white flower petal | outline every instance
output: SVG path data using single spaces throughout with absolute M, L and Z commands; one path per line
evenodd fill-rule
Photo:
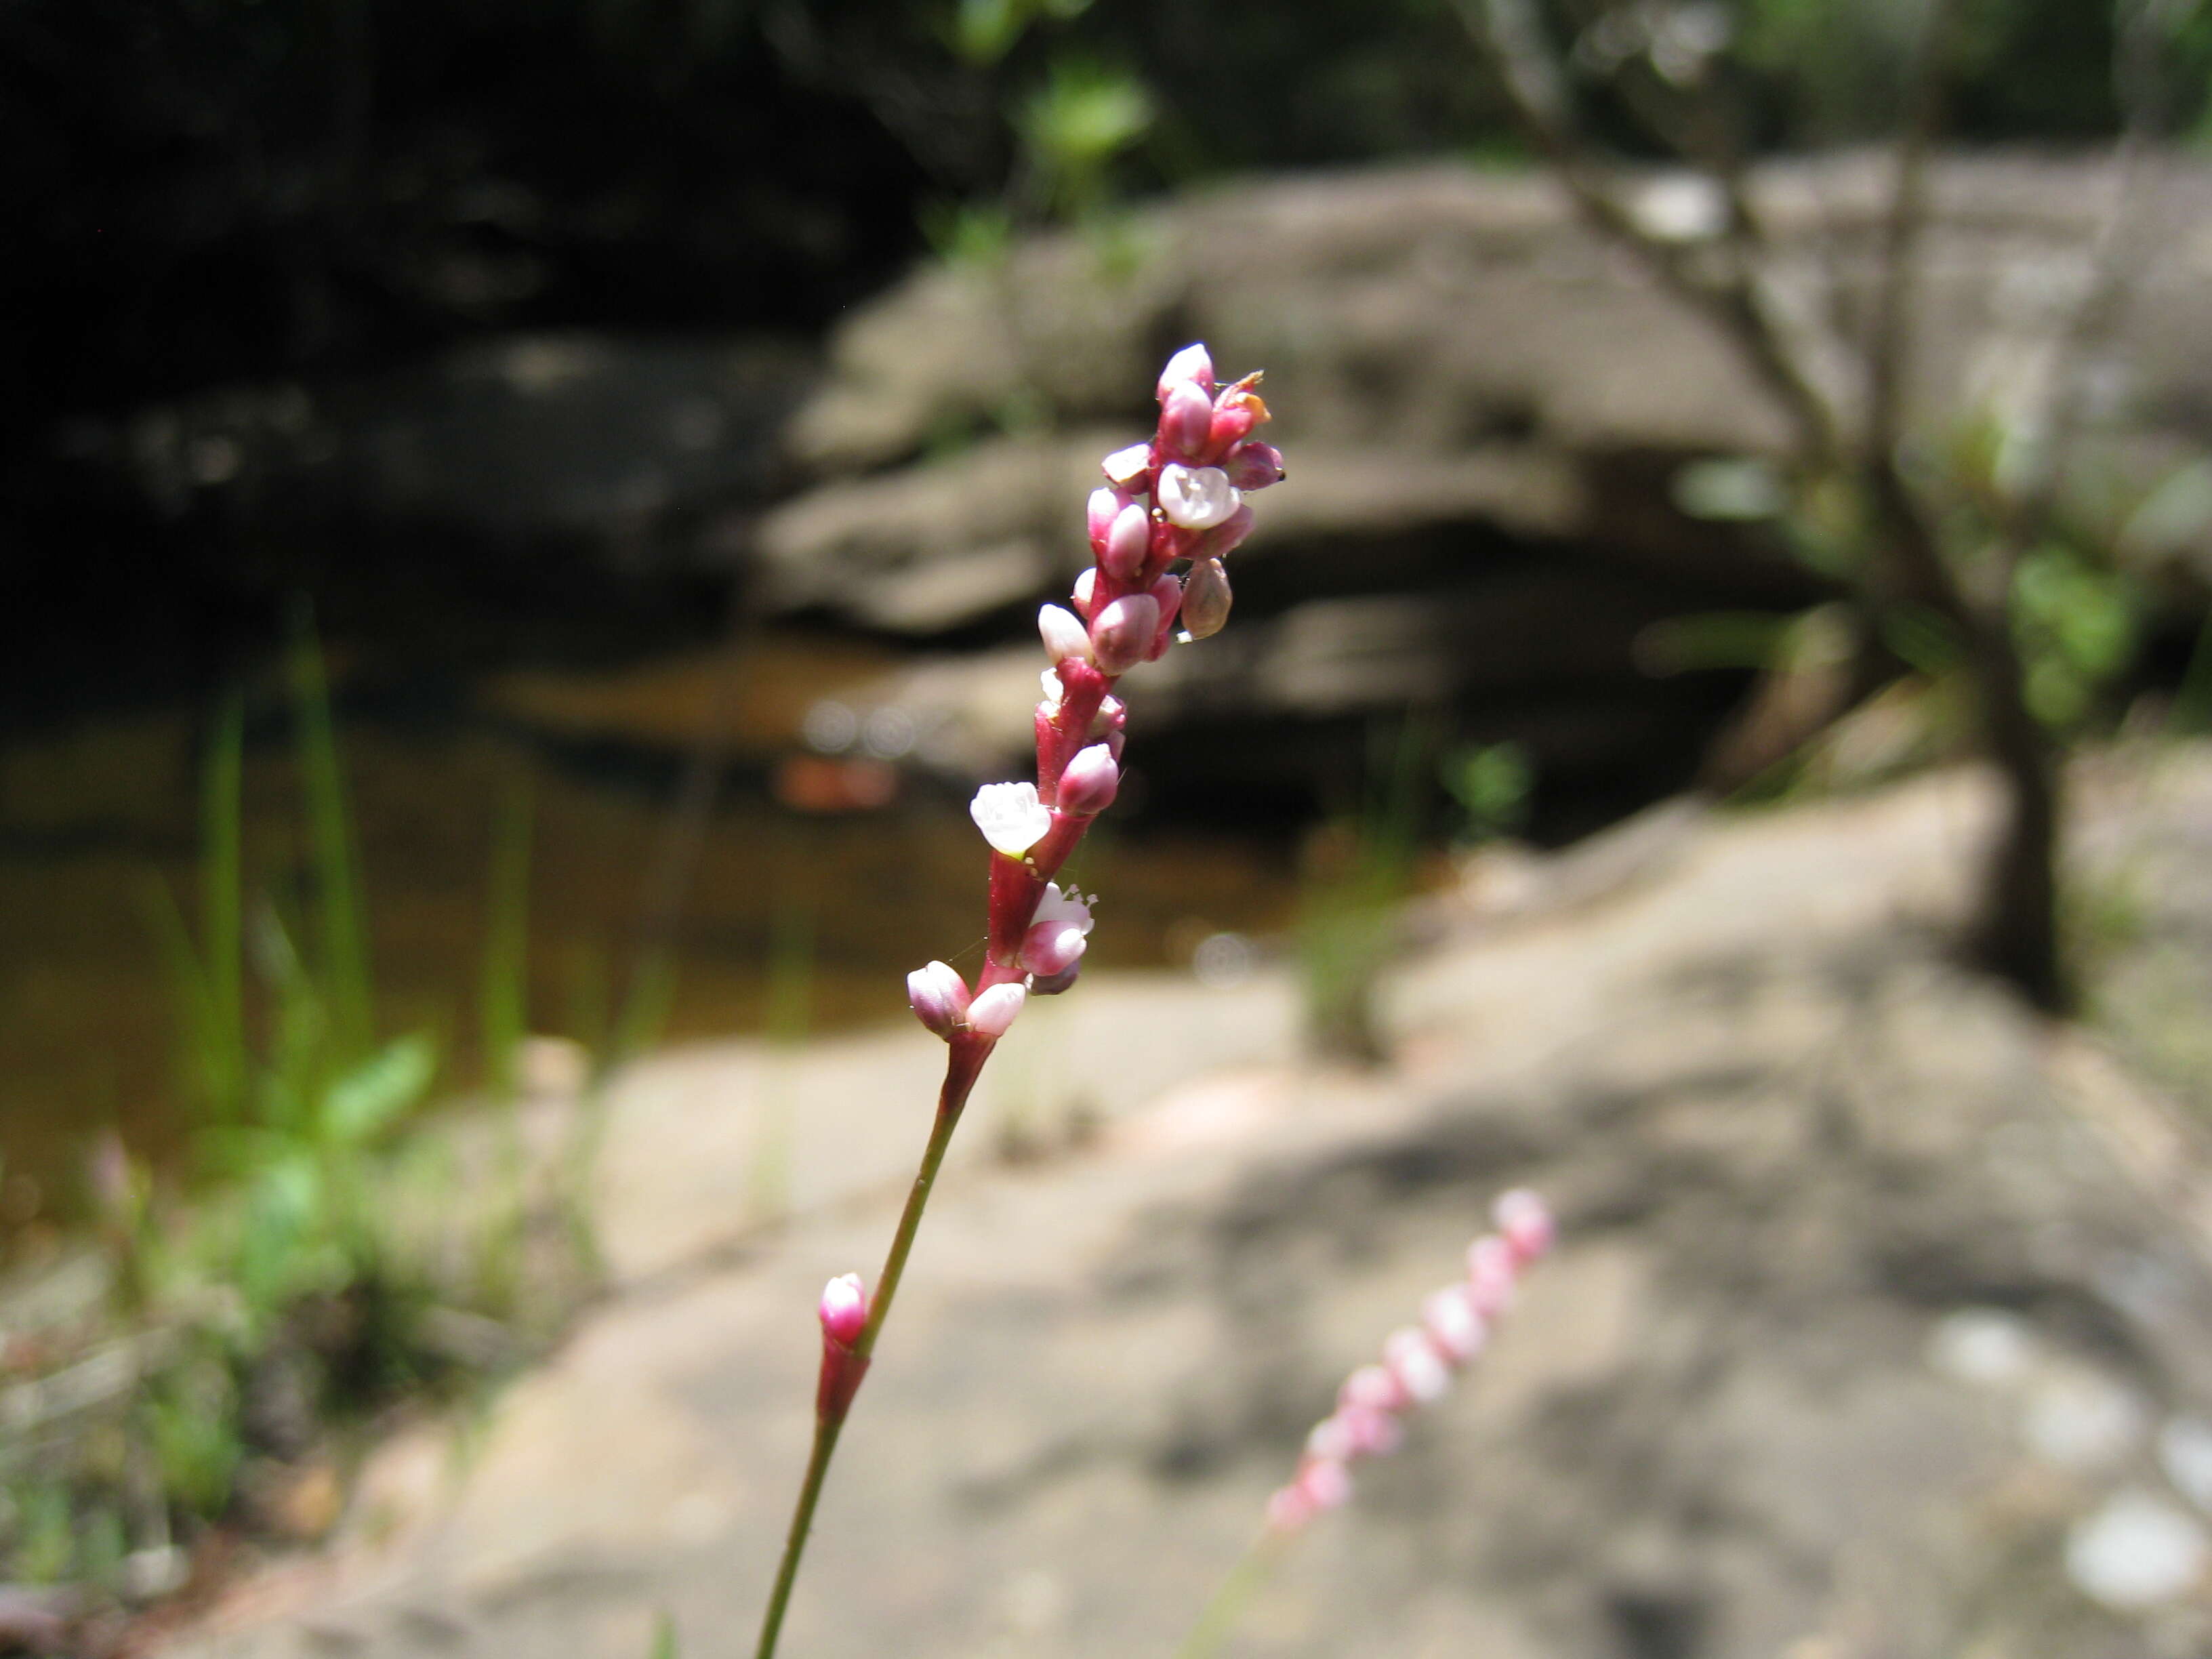
M 1011 857 L 1019 858 L 1044 836 L 1051 826 L 1051 810 L 1042 804 L 1033 782 L 990 784 L 980 787 L 971 803 L 970 815 L 988 842 L 998 851 Z
M 1229 482 L 1226 473 L 1218 467 L 1194 467 L 1175 462 L 1161 469 L 1156 493 L 1158 507 L 1170 521 L 1183 528 L 1195 530 L 1211 529 L 1230 519 L 1241 503 L 1241 493 Z

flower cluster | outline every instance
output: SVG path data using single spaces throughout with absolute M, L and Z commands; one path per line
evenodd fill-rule
M 971 815 L 992 849 L 988 957 L 974 991 L 951 965 L 934 961 L 908 976 L 909 1003 L 926 1027 L 956 1045 L 989 1045 L 1007 1030 L 1030 994 L 1054 994 L 1073 982 L 1091 926 L 1091 900 L 1051 881 L 1094 818 L 1112 802 L 1119 787 L 1126 709 L 1113 690 L 1121 676 L 1170 647 L 1218 632 L 1232 601 L 1224 558 L 1249 535 L 1254 517 L 1243 496 L 1284 477 L 1280 453 L 1251 435 L 1269 417 L 1254 374 L 1220 387 L 1205 346 L 1193 344 L 1171 357 L 1156 387 L 1161 411 L 1154 438 L 1104 458 L 1105 479 L 1087 506 L 1092 564 L 1073 584 L 1070 608 L 1046 604 L 1037 619 L 1049 665 L 1035 714 L 1036 781 L 985 785 L 971 802 Z
M 1454 1373 L 1480 1353 L 1492 1324 L 1510 1307 L 1520 1275 L 1552 1247 L 1555 1223 L 1543 1200 L 1532 1192 L 1516 1188 L 1500 1196 L 1492 1209 L 1497 1231 L 1477 1238 L 1468 1250 L 1468 1275 L 1462 1281 L 1439 1290 L 1425 1299 L 1421 1324 L 1401 1328 L 1386 1340 L 1382 1362 L 1358 1368 L 1344 1381 L 1334 1412 L 1311 1431 L 1293 1480 L 1273 1494 L 1267 1507 L 1267 1527 L 1277 1534 L 1296 1532 L 1320 1512 L 1344 1504 L 1352 1493 L 1351 1466 L 1360 1458 L 1393 1452 L 1402 1439 L 1401 1415 L 1443 1395 Z

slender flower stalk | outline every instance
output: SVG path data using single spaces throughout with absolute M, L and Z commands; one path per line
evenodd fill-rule
M 821 1305 L 823 1349 L 813 1443 L 757 1646 L 757 1659 L 773 1656 L 817 1502 L 839 1437 L 891 1306 L 949 1141 L 985 1061 L 1031 997 L 1064 993 L 1077 978 L 1097 902 L 1053 879 L 1119 788 L 1126 708 L 1115 690 L 1122 674 L 1163 654 L 1171 643 L 1209 636 L 1225 623 L 1231 599 L 1222 559 L 1249 534 L 1254 516 L 1243 497 L 1284 477 L 1280 453 L 1250 435 L 1268 416 L 1255 374 L 1221 387 L 1205 346 L 1190 345 L 1171 357 L 1156 389 L 1162 412 L 1153 439 L 1108 455 L 1086 514 L 1094 563 L 1073 584 L 1069 606 L 1043 605 L 1037 623 L 1048 666 L 1035 714 L 1036 779 L 983 786 L 969 810 L 990 850 L 986 957 L 973 988 L 950 964 L 934 961 L 908 976 L 909 1001 L 921 1023 L 948 1044 L 947 1066 L 929 1139 L 872 1297 L 853 1273 L 831 1281 Z
M 1468 1249 L 1467 1278 L 1433 1292 L 1423 1304 L 1421 1322 L 1395 1331 L 1383 1344 L 1382 1361 L 1355 1369 L 1341 1385 L 1335 1410 L 1310 1431 L 1292 1480 L 1269 1498 L 1261 1531 L 1227 1576 L 1176 1652 L 1176 1659 L 1211 1659 L 1295 1537 L 1322 1514 L 1346 1504 L 1353 1494 L 1352 1468 L 1359 1460 L 1393 1452 L 1403 1439 L 1402 1416 L 1444 1395 L 1455 1374 L 1481 1353 L 1493 1322 L 1510 1308 L 1522 1274 L 1553 1247 L 1556 1228 L 1548 1209 L 1534 1192 L 1517 1188 L 1500 1195 L 1492 1207 L 1496 1231 L 1479 1237 Z

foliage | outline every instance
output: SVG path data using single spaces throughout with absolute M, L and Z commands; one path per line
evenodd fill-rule
M 574 1202 L 574 1169 L 531 1170 L 518 1139 L 428 1157 L 398 1134 L 440 1077 L 439 1046 L 428 1031 L 384 1032 L 378 1015 L 359 850 L 319 650 L 303 628 L 291 653 L 292 726 L 308 875 L 302 895 L 248 898 L 243 874 L 243 705 L 234 696 L 220 708 L 204 755 L 198 928 L 157 884 L 150 908 L 176 995 L 180 1080 L 197 1115 L 200 1189 L 185 1204 L 163 1193 L 111 1134 L 95 1147 L 88 1171 L 111 1304 L 88 1334 L 112 1384 L 0 1449 L 0 1579 L 80 1579 L 122 1594 L 125 1559 L 213 1522 L 266 1523 L 252 1489 L 325 1437 L 402 1394 L 510 1362 L 582 1286 L 577 1253 L 534 1218 Z M 525 1029 L 530 794 L 518 781 L 493 836 L 487 939 L 478 993 L 487 1073 L 496 1094 L 515 1089 L 514 1054 Z M 464 1200 L 454 1191 L 457 1156 L 480 1170 Z
M 1357 815 L 1342 815 L 1316 836 L 1310 848 L 1299 896 L 1296 933 L 1308 1038 L 1323 1054 L 1362 1063 L 1378 1062 L 1386 1054 L 1374 1001 L 1380 977 L 1400 943 L 1402 903 L 1415 888 L 1425 817 L 1431 805 L 1437 734 L 1430 722 L 1410 718 L 1393 734 L 1379 727 L 1370 735 L 1367 773 Z M 1472 775 L 1484 775 L 1485 802 L 1498 799 L 1494 775 L 1501 770 L 1496 751 L 1460 750 L 1451 769 L 1464 787 L 1470 776 L 1470 757 L 1481 752 L 1492 758 L 1472 760 Z

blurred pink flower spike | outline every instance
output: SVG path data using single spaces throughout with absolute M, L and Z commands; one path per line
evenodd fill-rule
M 1414 1405 L 1431 1404 L 1449 1391 L 1451 1369 L 1425 1330 L 1408 1327 L 1393 1333 L 1385 1343 L 1385 1365 Z
M 1476 1358 L 1486 1344 L 1491 1323 L 1510 1306 L 1519 1275 L 1553 1245 L 1555 1227 L 1549 1211 L 1534 1194 L 1518 1189 L 1501 1196 L 1493 1208 L 1500 1234 L 1480 1237 L 1468 1248 L 1468 1280 L 1435 1291 L 1422 1304 L 1422 1323 L 1395 1330 L 1384 1343 L 1382 1364 L 1364 1364 L 1349 1374 L 1340 1389 L 1336 1410 L 1309 1432 L 1296 1478 L 1269 1499 L 1267 1524 L 1274 1534 L 1295 1533 L 1323 1510 L 1341 1504 L 1351 1494 L 1350 1467 L 1361 1458 L 1389 1454 L 1401 1443 L 1405 1413 L 1443 1397 L 1455 1370 Z
M 1455 1365 L 1463 1365 L 1474 1358 L 1482 1349 L 1487 1336 L 1487 1322 L 1474 1310 L 1467 1286 L 1454 1285 L 1434 1292 L 1423 1304 L 1424 1326 L 1439 1352 Z
M 1519 1267 L 1525 1267 L 1547 1254 L 1555 1242 L 1556 1224 L 1548 1207 L 1539 1195 L 1527 1188 L 1516 1188 L 1501 1194 L 1493 1206 L 1492 1218 Z
M 1511 1249 L 1502 1237 L 1489 1234 L 1474 1240 L 1468 1252 L 1468 1285 L 1472 1308 L 1486 1320 L 1494 1320 L 1510 1308 L 1520 1266 Z

